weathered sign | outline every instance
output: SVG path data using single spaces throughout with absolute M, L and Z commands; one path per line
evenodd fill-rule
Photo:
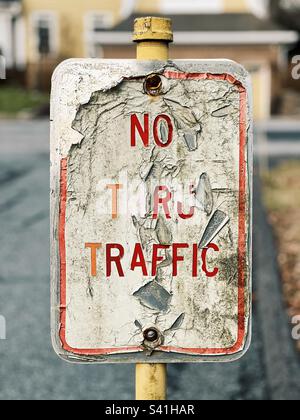
M 181 61 L 164 64 L 153 62 L 84 60 L 64 62 L 56 71 L 53 78 L 51 121 L 52 279 L 52 326 L 54 347 L 59 355 L 71 361 L 104 362 L 190 362 L 233 360 L 241 356 L 249 346 L 251 317 L 251 210 L 252 154 L 250 91 L 248 75 L 242 67 L 229 61 Z

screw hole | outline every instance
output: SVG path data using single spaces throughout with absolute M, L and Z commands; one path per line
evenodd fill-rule
M 145 92 L 151 96 L 157 96 L 161 93 L 162 87 L 162 79 L 160 75 L 156 74 L 151 74 L 153 75 L 148 76 L 145 82 L 144 86 Z
M 157 341 L 159 338 L 159 334 L 157 330 L 153 328 L 151 328 L 144 331 L 144 336 L 145 340 L 152 343 L 153 342 Z

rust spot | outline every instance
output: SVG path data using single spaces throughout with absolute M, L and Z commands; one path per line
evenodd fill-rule
M 237 257 L 236 255 L 232 255 L 227 258 L 223 259 L 219 262 L 221 280 L 224 280 L 227 284 L 231 285 L 238 285 L 238 274 Z
M 156 74 L 151 74 L 153 75 L 148 76 L 145 81 L 144 86 L 145 93 L 146 93 L 151 96 L 157 96 L 161 94 L 162 88 L 162 79 L 160 75 Z

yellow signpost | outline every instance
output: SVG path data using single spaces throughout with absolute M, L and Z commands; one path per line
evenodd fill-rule
M 168 61 L 169 57 L 169 45 L 173 40 L 172 22 L 171 19 L 161 18 L 150 17 L 146 18 L 140 18 L 135 20 L 133 40 L 137 43 L 137 60 L 149 60 Z
M 133 41 L 137 43 L 137 60 L 72 59 L 62 63 L 53 74 L 51 105 L 51 227 L 52 337 L 55 352 L 65 360 L 75 363 L 131 363 L 136 365 L 136 400 L 167 400 L 167 365 L 171 363 L 201 363 L 237 360 L 245 354 L 250 345 L 251 331 L 252 155 L 252 119 L 249 75 L 242 66 L 228 60 L 169 60 L 169 45 L 173 40 L 171 19 L 148 17 L 135 20 Z
M 135 20 L 133 40 L 137 43 L 137 60 L 149 60 L 168 61 L 169 57 L 169 45 L 173 40 L 172 21 L 165 18 L 148 17 Z M 137 364 L 136 369 L 136 400 L 165 400 L 167 397 L 167 364 Z

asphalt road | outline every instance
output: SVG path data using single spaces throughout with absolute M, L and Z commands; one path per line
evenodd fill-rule
M 52 349 L 50 340 L 49 305 L 49 146 L 48 123 L 43 121 L 33 122 L 8 122 L 0 121 L 0 314 L 7 319 L 7 340 L 0 340 L 0 399 L 43 399 L 72 400 L 109 399 L 134 399 L 134 367 L 126 365 L 116 366 L 92 366 L 70 365 L 57 358 Z M 227 400 L 300 399 L 300 382 L 299 378 L 300 360 L 294 349 L 291 338 L 291 327 L 285 314 L 280 292 L 280 281 L 276 264 L 273 239 L 260 201 L 259 184 L 255 186 L 254 281 L 255 292 L 253 338 L 251 349 L 241 361 L 230 364 L 192 365 L 178 365 L 169 367 L 169 399 Z

